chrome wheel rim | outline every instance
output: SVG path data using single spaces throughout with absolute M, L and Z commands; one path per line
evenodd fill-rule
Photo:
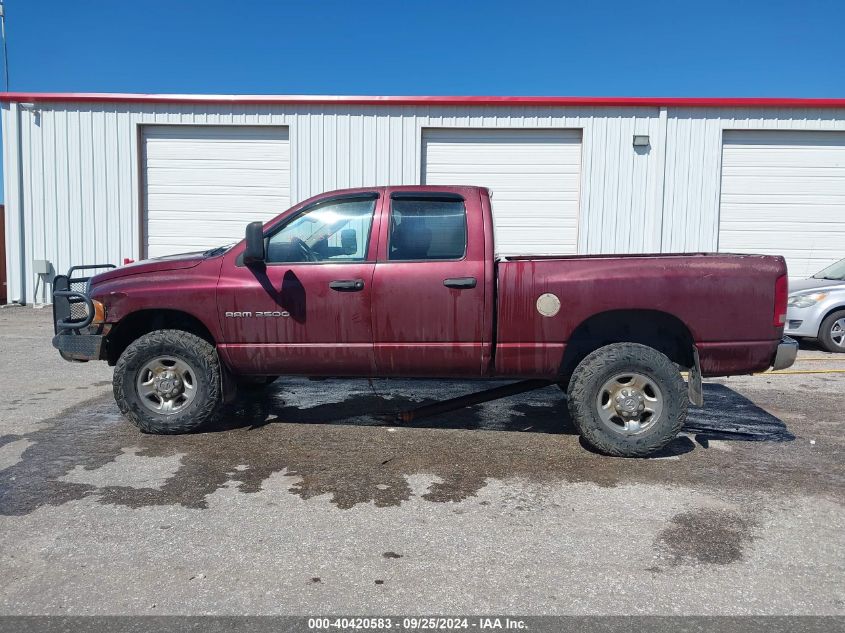
M 605 382 L 599 390 L 596 399 L 597 412 L 604 426 L 616 433 L 628 436 L 643 433 L 656 424 L 662 414 L 664 406 L 664 396 L 656 383 L 646 375 L 634 372 L 628 372 L 615 375 Z
M 832 325 L 830 335 L 832 340 L 837 346 L 845 348 L 845 318 L 842 318 L 835 321 Z
M 157 414 L 168 415 L 176 414 L 187 408 L 191 403 L 196 395 L 197 385 L 196 373 L 190 365 L 183 360 L 170 356 L 161 356 L 149 361 L 141 368 L 136 381 L 136 389 L 139 399 L 145 408 Z

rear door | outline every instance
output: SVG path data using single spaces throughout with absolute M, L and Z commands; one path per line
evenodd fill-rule
M 264 232 L 267 260 L 265 265 L 243 265 L 238 252 L 232 252 L 224 263 L 218 288 L 218 304 L 224 337 L 221 347 L 234 370 L 244 374 L 366 375 L 372 375 L 375 369 L 372 340 L 371 307 L 375 261 L 377 250 L 379 193 L 372 191 L 329 196 L 307 204 Z
M 376 366 L 379 374 L 406 376 L 480 376 L 489 341 L 485 341 L 485 252 L 482 210 L 477 190 L 468 189 L 436 191 L 394 189 L 385 194 L 379 253 L 373 280 L 373 330 Z

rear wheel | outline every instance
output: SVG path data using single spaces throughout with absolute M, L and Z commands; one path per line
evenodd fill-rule
M 841 310 L 833 313 L 824 319 L 820 327 L 818 339 L 820 344 L 828 351 L 833 352 L 845 353 L 845 310 Z
M 187 332 L 176 330 L 159 330 L 144 335 L 129 345 L 120 357 L 115 367 L 113 383 L 115 399 L 122 413 L 142 431 L 157 434 L 175 434 L 193 431 L 214 416 L 222 402 L 220 363 L 214 346 L 207 341 Z
M 642 457 L 657 451 L 677 436 L 685 421 L 687 412 L 686 386 L 674 364 L 665 355 L 650 347 L 633 343 L 618 343 L 605 346 L 591 353 L 576 368 L 568 387 L 568 405 L 573 422 L 585 441 L 601 452 L 609 455 L 631 457 Z

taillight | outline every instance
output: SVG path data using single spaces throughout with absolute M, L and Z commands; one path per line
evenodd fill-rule
M 785 325 L 786 319 L 788 292 L 788 279 L 786 275 L 782 275 L 777 280 L 775 285 L 774 300 L 773 325 L 776 327 L 781 327 Z

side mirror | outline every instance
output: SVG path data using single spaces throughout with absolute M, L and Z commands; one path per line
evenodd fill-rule
M 343 229 L 340 234 L 341 242 L 341 247 L 343 254 L 349 255 L 353 255 L 358 251 L 357 240 L 357 234 L 355 229 Z
M 261 263 L 265 262 L 265 251 L 263 229 L 263 223 L 259 221 L 248 223 L 245 230 L 246 246 L 243 255 L 243 260 L 246 265 Z

